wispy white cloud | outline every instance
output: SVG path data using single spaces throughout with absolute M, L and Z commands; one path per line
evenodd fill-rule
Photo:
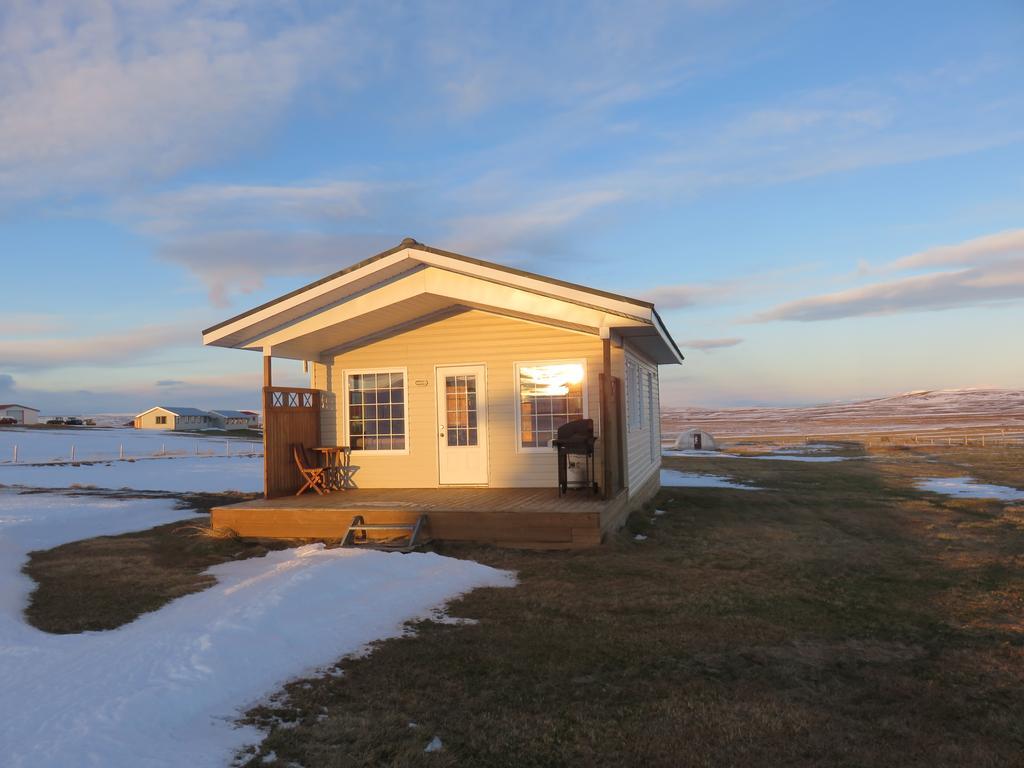
M 342 221 L 367 215 L 367 197 L 383 186 L 360 181 L 328 180 L 288 184 L 209 184 L 189 186 L 144 197 L 137 197 L 122 201 L 118 207 L 120 216 L 132 219 L 142 231 L 161 236 L 170 236 L 193 233 L 206 229 L 223 230 L 243 225 L 259 225 L 267 229 L 282 223 L 289 225 Z
M 0 339 L 0 359 L 9 370 L 30 370 L 111 364 L 132 365 L 142 359 L 164 352 L 167 348 L 199 343 L 197 331 L 192 326 L 142 326 L 130 331 L 81 337 Z
M 568 226 L 606 206 L 621 200 L 622 195 L 614 189 L 596 189 L 575 192 L 543 199 L 526 206 L 500 212 L 456 217 L 447 223 L 448 232 L 444 239 L 456 250 L 471 254 L 549 254 L 558 247 L 565 248 L 567 244 L 557 236 Z
M 133 180 L 165 176 L 192 164 L 244 146 L 274 123 L 302 83 L 314 75 L 339 82 L 342 72 L 355 72 L 354 62 L 367 47 L 345 14 L 324 18 L 308 18 L 298 11 L 278 14 L 273 24 L 265 24 L 258 7 L 242 0 L 203 0 L 137 3 L 126 0 L 96 0 L 83 4 L 42 0 L 5 3 L 0 12 L 0 135 L 0 195 L 25 197 L 50 192 L 65 194 L 81 187 L 102 188 Z
M 233 295 L 249 293 L 262 288 L 268 279 L 285 276 L 318 276 L 339 270 L 362 258 L 396 244 L 395 238 L 389 235 L 361 234 L 326 234 L 311 232 L 270 232 L 249 229 L 236 231 L 202 232 L 170 239 L 159 246 L 158 254 L 162 259 L 186 268 L 204 283 L 214 306 L 225 306 Z
M 955 265 L 979 265 L 1007 259 L 1024 259 L 1024 229 L 1014 229 L 975 238 L 961 243 L 930 248 L 898 259 L 885 266 L 886 270 L 906 270 L 929 267 Z
M 691 124 L 642 126 L 648 146 L 617 163 L 609 163 L 607 170 L 568 180 L 562 175 L 552 176 L 546 168 L 581 148 L 614 141 L 607 126 L 618 125 L 606 110 L 572 109 L 504 145 L 489 148 L 469 167 L 477 176 L 447 192 L 454 203 L 484 210 L 457 217 L 456 240 L 489 248 L 529 240 L 536 255 L 555 255 L 598 207 L 613 212 L 629 204 L 679 203 L 732 188 L 773 186 L 865 169 L 916 163 L 978 152 L 1024 140 L 1024 99 L 1009 98 L 979 113 L 974 92 L 960 81 L 908 81 L 896 77 L 869 82 L 839 83 L 833 87 L 789 94 L 770 104 L 750 103 Z M 599 205 L 560 206 L 564 199 L 601 201 Z M 530 238 L 533 212 L 540 212 L 537 237 Z M 491 224 L 512 236 L 486 237 Z M 503 171 L 497 174 L 487 163 L 500 163 Z M 523 213 L 521 200 L 535 201 Z M 542 215 L 553 209 L 561 215 Z
M 696 349 L 704 351 L 712 351 L 716 349 L 727 348 L 736 346 L 742 343 L 744 339 L 737 337 L 729 337 L 725 338 L 691 339 L 679 342 L 679 346 L 683 349 Z
M 648 98 L 690 77 L 706 48 L 714 49 L 706 23 L 726 16 L 735 2 L 647 2 L 642 0 L 628 5 L 609 3 L 547 4 L 536 23 L 495 23 L 493 8 L 485 4 L 459 5 L 457 11 L 448 3 L 436 3 L 419 19 L 421 32 L 411 44 L 420 50 L 422 63 L 436 78 L 439 93 L 457 118 L 467 118 L 492 107 L 535 102 L 575 110 L 596 110 Z
M 1014 230 L 977 238 L 956 244 L 931 248 L 893 261 L 884 267 L 884 271 L 934 268 L 928 272 L 788 302 L 755 315 L 751 321 L 764 322 L 777 320 L 814 321 L 853 317 L 886 315 L 914 311 L 930 311 L 979 306 L 1024 299 L 1024 230 Z M 934 271 L 935 267 L 960 266 L 960 269 Z
M 648 290 L 641 293 L 640 297 L 655 304 L 660 310 L 679 309 L 706 303 L 715 299 L 726 295 L 732 292 L 733 286 L 725 283 L 681 284 L 664 286 Z
M 214 305 L 224 306 L 232 296 L 259 290 L 268 279 L 284 276 L 308 277 L 338 270 L 350 262 L 396 243 L 399 236 L 374 234 L 381 211 L 391 209 L 384 199 L 402 189 L 402 185 L 388 185 L 336 179 L 282 184 L 236 185 L 195 185 L 120 202 L 117 216 L 154 239 L 157 257 L 186 269 L 204 284 Z

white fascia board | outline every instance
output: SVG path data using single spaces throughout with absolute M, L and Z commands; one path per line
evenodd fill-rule
M 270 319 L 277 315 L 310 303 L 342 288 L 346 285 L 370 276 L 374 273 L 408 258 L 410 249 L 406 249 L 321 284 L 313 286 L 299 294 L 285 299 L 227 325 L 216 329 L 204 335 L 203 343 L 207 345 L 214 344 L 218 340 Z
M 653 325 L 669 350 L 672 357 L 675 358 L 676 364 L 682 364 L 684 361 L 684 357 L 677 345 L 662 322 L 660 317 L 656 311 L 652 311 L 652 317 Z
M 324 283 L 315 286 L 204 335 L 204 345 L 214 345 L 220 340 L 306 304 L 311 304 L 310 311 L 316 312 L 316 301 L 332 293 L 341 291 L 346 285 L 359 281 L 408 259 L 439 268 L 450 273 L 466 275 L 573 303 L 600 309 L 649 323 L 653 321 L 650 307 L 616 299 L 487 266 L 424 251 L 411 247 L 402 250 Z M 227 346 L 251 347 L 251 342 Z
M 244 346 L 255 349 L 283 345 L 301 337 L 425 294 L 448 299 L 453 303 L 500 313 L 505 312 L 531 318 L 548 325 L 570 324 L 576 327 L 593 328 L 595 333 L 602 326 L 620 326 L 629 324 L 631 319 L 578 304 L 443 269 L 428 268 L 405 276 L 371 291 L 366 292 L 324 310 L 312 313 L 269 334 L 248 340 Z M 632 320 L 638 326 L 648 325 L 639 320 Z
M 596 307 L 615 313 L 650 322 L 651 312 L 649 307 L 631 302 L 597 294 L 586 290 L 558 284 L 524 275 L 515 274 L 502 269 L 465 261 L 437 254 L 412 249 L 411 257 L 446 270 L 482 278 L 489 281 L 523 289 L 535 293 L 545 294 L 568 302 Z

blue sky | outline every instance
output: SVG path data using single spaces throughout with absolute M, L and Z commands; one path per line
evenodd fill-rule
M 664 369 L 663 405 L 813 404 L 918 389 L 1024 385 L 1024 6 L 1019 2 L 875 2 L 469 3 L 266 3 L 229 1 L 15 2 L 0 7 L 0 397 L 57 412 L 131 412 L 158 402 L 209 407 L 255 407 L 260 375 L 257 355 L 201 347 L 200 329 L 411 237 L 428 244 L 652 300 L 689 358 L 684 366 Z M 277 376 L 301 383 L 298 366 L 280 365 Z

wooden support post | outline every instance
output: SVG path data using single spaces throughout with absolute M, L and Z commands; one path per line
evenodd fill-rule
M 603 445 L 603 478 L 602 489 L 604 498 L 609 499 L 614 495 L 614 468 L 617 464 L 615 453 L 618 442 L 613 425 L 614 419 L 614 405 L 612 385 L 611 356 L 611 342 L 610 335 L 602 340 L 603 364 L 601 382 L 601 434 Z
M 272 368 L 270 351 L 270 347 L 264 347 L 263 366 L 263 386 L 268 387 L 272 386 Z

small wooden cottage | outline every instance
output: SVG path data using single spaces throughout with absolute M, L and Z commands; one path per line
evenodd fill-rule
M 204 344 L 261 352 L 264 369 L 265 500 L 220 508 L 213 521 L 245 535 L 328 536 L 344 531 L 354 509 L 366 516 L 428 510 L 433 537 L 572 547 L 599 542 L 602 531 L 619 526 L 630 511 L 658 491 L 660 458 L 659 365 L 680 363 L 684 358 L 650 303 L 439 250 L 407 238 L 398 246 L 203 331 Z M 597 438 L 593 475 L 600 494 L 558 494 L 556 453 L 550 446 L 561 424 L 592 418 Z M 297 442 L 309 446 L 350 446 L 356 489 L 322 496 L 293 496 L 302 483 L 290 449 Z M 308 389 L 273 386 L 271 359 L 305 361 L 311 378 Z
M 215 417 L 209 412 L 197 408 L 172 406 L 156 406 L 136 415 L 133 420 L 133 426 L 138 429 L 187 430 L 196 430 L 209 428 L 217 426 Z

